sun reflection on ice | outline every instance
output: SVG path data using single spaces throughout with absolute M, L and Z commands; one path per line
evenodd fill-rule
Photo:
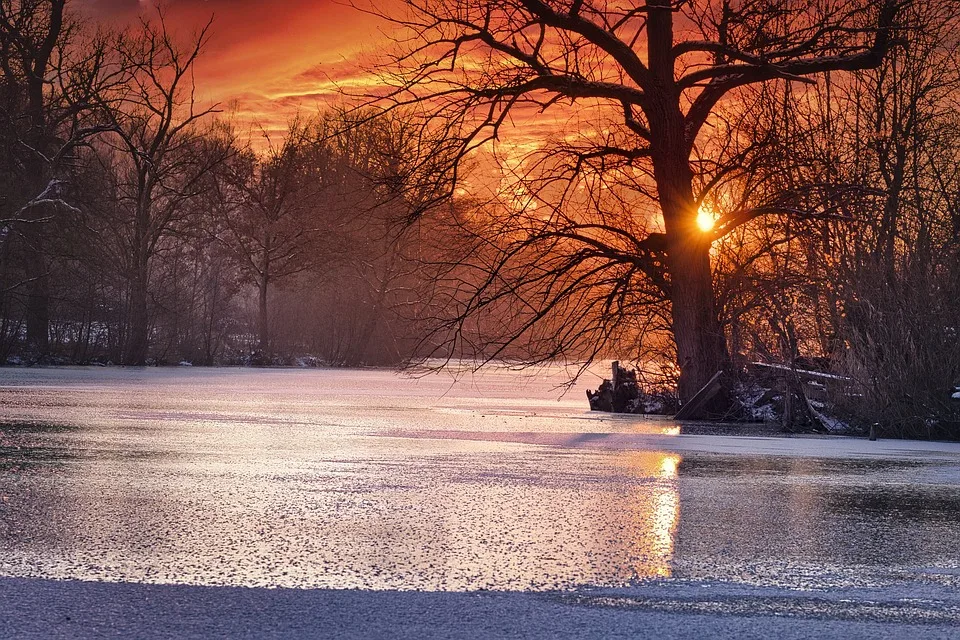
M 679 466 L 681 459 L 679 455 L 656 452 L 639 452 L 629 454 L 629 463 L 632 470 L 642 477 L 650 477 L 656 484 L 642 494 L 642 507 L 638 513 L 643 521 L 637 530 L 639 535 L 636 544 L 638 561 L 635 567 L 636 578 L 666 578 L 671 576 L 676 534 L 680 515 L 680 503 L 677 483 Z

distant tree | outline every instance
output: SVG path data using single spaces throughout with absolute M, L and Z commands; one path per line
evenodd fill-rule
M 399 11 L 384 16 L 398 26 L 400 52 L 381 68 L 393 90 L 383 100 L 395 105 L 425 104 L 461 142 L 459 160 L 475 149 L 504 149 L 513 121 L 547 112 L 565 124 L 557 135 L 540 137 L 533 152 L 516 152 L 508 159 L 517 176 L 511 206 L 499 215 L 513 218 L 496 231 L 501 253 L 460 311 L 479 312 L 509 295 L 521 296 L 530 311 L 519 326 L 527 332 L 555 312 L 568 317 L 567 339 L 582 339 L 585 331 L 598 343 L 617 332 L 617 320 L 641 306 L 669 301 L 669 328 L 675 341 L 681 400 L 689 400 L 716 372 L 727 368 L 728 356 L 713 290 L 710 249 L 716 240 L 757 216 L 788 212 L 786 207 L 769 206 L 729 211 L 709 229 L 697 225 L 702 206 L 729 166 L 718 166 L 712 154 L 733 139 L 751 134 L 748 122 L 727 130 L 714 119 L 719 106 L 743 88 L 772 81 L 809 82 L 812 75 L 877 67 L 893 44 L 898 15 L 906 3 L 898 0 L 733 1 L 652 0 L 624 5 L 589 1 L 515 0 L 492 2 L 407 0 Z M 610 319 L 603 323 L 578 315 L 583 308 L 598 309 Z M 565 345 L 556 341 L 552 351 L 562 354 Z
M 299 123 L 294 123 L 280 146 L 270 146 L 262 156 L 248 150 L 237 154 L 219 170 L 220 215 L 215 231 L 216 240 L 232 255 L 238 267 L 256 287 L 258 292 L 257 326 L 259 350 L 265 359 L 271 356 L 271 339 L 269 297 L 272 288 L 295 275 L 316 267 L 328 259 L 324 242 L 328 237 L 329 203 L 324 201 L 324 182 L 330 178 L 324 170 L 323 151 L 309 140 L 307 129 Z
M 331 249 L 333 268 L 326 284 L 344 311 L 329 320 L 329 331 L 337 337 L 331 355 L 335 361 L 350 365 L 399 362 L 410 342 L 410 324 L 423 305 L 418 286 L 430 278 L 421 254 L 424 234 L 438 235 L 440 228 L 434 223 L 451 202 L 453 181 L 451 155 L 455 148 L 444 135 L 425 126 L 417 110 L 392 111 L 333 109 L 317 122 L 314 134 L 326 157 L 326 200 L 337 210 L 336 243 Z
M 168 241 L 156 265 L 153 292 L 155 310 L 153 323 L 156 342 L 151 351 L 156 361 L 176 363 L 181 361 L 210 366 L 225 356 L 230 358 L 231 337 L 244 332 L 240 294 L 243 283 L 229 255 L 206 231 L 217 223 L 208 202 L 199 203 L 197 227 Z
M 108 118 L 112 129 L 100 145 L 101 163 L 113 172 L 111 196 L 115 201 L 105 210 L 117 216 L 109 222 L 112 228 L 106 231 L 122 245 L 123 272 L 128 286 L 127 302 L 128 323 L 122 360 L 125 364 L 142 365 L 146 362 L 149 346 L 151 281 L 153 262 L 167 239 L 195 221 L 197 209 L 189 205 L 213 188 L 212 171 L 231 154 L 230 144 L 212 128 L 202 126 L 216 111 L 216 106 L 201 106 L 196 100 L 194 66 L 208 39 L 210 23 L 205 26 L 188 46 L 181 46 L 167 28 L 161 12 L 154 20 L 143 20 L 136 30 L 116 36 L 112 53 L 125 73 L 124 82 L 100 93 L 97 102 Z
M 411 222 L 446 199 L 451 181 L 435 171 L 443 166 L 445 140 L 424 132 L 418 120 L 408 114 L 330 108 L 311 120 L 294 122 L 281 146 L 268 146 L 265 153 L 243 152 L 224 165 L 219 173 L 222 209 L 216 240 L 230 252 L 244 276 L 258 291 L 257 333 L 260 353 L 270 358 L 279 346 L 288 351 L 316 350 L 329 360 L 343 365 L 397 360 L 398 354 L 388 346 L 379 350 L 371 344 L 401 289 L 414 278 L 416 269 L 403 255 Z

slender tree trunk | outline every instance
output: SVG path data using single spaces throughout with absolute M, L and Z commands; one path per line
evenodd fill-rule
M 38 224 L 29 225 L 29 254 L 25 262 L 26 270 L 26 275 L 29 280 L 27 287 L 26 318 L 27 344 L 33 354 L 39 357 L 49 353 L 49 335 L 50 325 L 49 302 L 49 282 L 48 267 L 43 250 L 43 240 L 44 230 L 39 228 Z
M 47 255 L 47 226 L 54 223 L 44 220 L 45 216 L 52 215 L 51 207 L 43 207 L 31 207 L 26 214 L 27 222 L 21 226 L 21 235 L 26 253 L 24 263 L 25 275 L 28 281 L 26 285 L 26 333 L 28 349 L 37 357 L 45 355 L 49 352 L 50 313 L 49 308 L 49 261 Z M 51 167 L 40 155 L 31 155 L 25 162 L 31 197 L 40 195 L 46 189 L 51 177 Z M 38 149 L 45 148 L 42 132 L 36 125 L 27 143 Z
M 130 366 L 145 366 L 147 357 L 149 324 L 148 313 L 148 294 L 147 271 L 139 268 L 131 283 L 128 337 L 127 347 L 123 363 Z
M 268 226 L 264 236 L 262 261 L 259 282 L 259 316 L 258 320 L 259 338 L 259 349 L 264 359 L 270 358 L 270 333 L 269 318 L 268 297 L 271 272 L 272 231 Z
M 65 0 L 51 0 L 49 8 L 49 23 L 28 60 L 27 93 L 30 128 L 25 140 L 32 149 L 26 163 L 27 180 L 33 183 L 36 196 L 44 191 L 55 168 L 49 165 L 47 157 L 51 156 L 50 149 L 51 140 L 48 134 L 46 89 L 47 75 L 53 53 L 62 31 Z M 50 293 L 49 267 L 45 252 L 45 239 L 46 231 L 40 223 L 25 225 L 29 255 L 26 261 L 26 275 L 30 281 L 27 288 L 26 328 L 28 345 L 39 357 L 49 352 L 50 309 Z M 36 219 L 42 216 L 33 208 L 29 217 Z
M 209 302 L 206 318 L 204 337 L 204 366 L 213 366 L 215 352 L 214 329 L 219 311 L 218 304 L 219 291 L 220 287 L 218 279 L 214 278 L 207 293 Z
M 259 281 L 259 312 L 258 316 L 259 342 L 259 349 L 264 358 L 269 357 L 270 339 L 269 314 L 268 301 L 268 288 L 269 282 L 265 276 Z
M 127 341 L 123 362 L 130 366 L 145 366 L 149 345 L 148 335 L 149 329 L 148 304 L 149 286 L 150 249 L 148 233 L 152 203 L 145 175 L 141 177 L 141 198 L 136 215 L 134 242 L 136 254 L 134 260 L 134 272 L 131 279 L 129 322 Z
M 900 206 L 902 202 L 906 172 L 906 149 L 898 143 L 895 156 L 888 170 L 881 170 L 886 189 L 886 195 L 883 212 L 878 250 L 889 283 L 892 287 L 897 282 L 896 256 L 896 241 L 898 233 Z
M 370 351 L 370 344 L 381 319 L 381 312 L 386 292 L 386 285 L 384 282 L 375 293 L 375 298 L 364 319 L 359 323 L 360 327 L 354 337 L 353 344 L 348 353 L 346 364 L 352 366 L 368 364 L 368 355 Z M 381 354 L 377 355 L 378 365 Z

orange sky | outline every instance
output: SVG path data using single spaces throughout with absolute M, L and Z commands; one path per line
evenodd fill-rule
M 232 117 L 241 136 L 247 131 L 254 148 L 261 149 L 279 143 L 297 113 L 308 116 L 338 99 L 337 87 L 355 95 L 367 92 L 376 81 L 359 66 L 384 51 L 397 27 L 345 4 L 348 0 L 161 0 L 168 25 L 186 41 L 213 16 L 212 37 L 196 68 L 197 96 L 203 101 L 218 103 L 225 114 Z M 526 108 L 517 110 L 520 119 L 507 125 L 513 134 L 498 143 L 506 173 L 522 170 L 521 158 L 558 131 L 576 132 L 580 128 L 559 107 L 545 114 Z M 117 26 L 136 20 L 139 15 L 156 16 L 156 0 L 72 0 L 84 13 Z M 514 178 L 503 177 L 486 154 L 482 165 L 498 178 L 478 182 L 526 199 L 525 192 L 517 191 Z M 402 0 L 376 0 L 369 3 L 381 11 L 402 7 Z M 270 135 L 269 143 L 262 137 L 261 130 Z
M 269 131 L 282 131 L 297 112 L 312 113 L 327 99 L 333 99 L 336 86 L 355 87 L 364 81 L 357 65 L 361 53 L 374 51 L 384 38 L 377 19 L 332 0 L 167 0 L 164 4 L 175 30 L 188 36 L 214 15 L 213 36 L 197 68 L 198 95 L 220 103 L 225 110 L 235 114 L 240 123 L 261 126 Z M 100 18 L 129 19 L 144 11 L 154 11 L 152 0 L 77 0 Z

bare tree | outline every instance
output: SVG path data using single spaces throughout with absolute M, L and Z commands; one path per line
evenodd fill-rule
M 129 285 L 129 325 L 123 359 L 126 364 L 141 365 L 146 361 L 149 344 L 150 320 L 149 308 L 152 262 L 164 239 L 190 220 L 194 210 L 187 204 L 211 187 L 211 171 L 229 155 L 229 146 L 210 132 L 199 129 L 202 122 L 217 111 L 215 106 L 200 106 L 195 95 L 194 66 L 208 39 L 210 23 L 205 26 L 188 46 L 180 46 L 167 28 L 161 12 L 154 21 L 141 21 L 137 34 L 116 37 L 114 54 L 128 74 L 123 84 L 100 94 L 99 103 L 109 118 L 112 132 L 104 141 L 111 150 L 119 172 L 115 193 L 121 205 L 117 210 L 126 218 L 114 222 L 123 229 L 125 268 Z
M 18 160 L 21 195 L 9 217 L 17 222 L 17 230 L 27 247 L 25 265 L 27 295 L 26 314 L 26 334 L 32 348 L 41 355 L 46 354 L 49 330 L 49 279 L 45 243 L 45 233 L 40 222 L 50 213 L 45 205 L 57 199 L 56 187 L 52 184 L 57 131 L 51 101 L 51 71 L 54 67 L 56 49 L 63 44 L 65 27 L 64 14 L 65 0 L 50 0 L 45 2 L 30 1 L 26 2 L 9 1 L 0 3 L 0 43 L 7 102 L 5 116 L 8 131 L 16 131 L 8 149 Z
M 269 148 L 263 158 L 250 151 L 236 155 L 220 172 L 221 215 L 216 232 L 216 239 L 233 257 L 240 270 L 256 285 L 258 293 L 258 343 L 262 357 L 269 359 L 271 352 L 269 294 L 274 286 L 327 260 L 328 256 L 322 241 L 327 237 L 330 203 L 322 201 L 324 184 L 329 178 L 325 170 L 324 152 L 308 138 L 308 128 L 294 122 L 281 146 Z
M 522 273 L 551 282 L 532 303 L 532 320 L 552 306 L 577 314 L 576 298 L 589 294 L 590 279 L 602 281 L 610 310 L 641 281 L 670 301 L 670 328 L 675 339 L 681 399 L 687 400 L 718 371 L 727 367 L 727 353 L 714 298 L 710 257 L 711 243 L 749 220 L 783 210 L 773 206 L 726 212 L 709 231 L 697 225 L 698 213 L 716 181 L 729 167 L 717 166 L 710 153 L 726 139 L 750 132 L 717 128 L 712 117 L 720 104 L 744 87 L 776 80 L 806 82 L 811 75 L 876 67 L 891 47 L 900 0 L 733 1 L 650 0 L 636 5 L 586 1 L 515 0 L 492 2 L 406 0 L 403 10 L 385 17 L 402 29 L 400 52 L 384 65 L 384 79 L 394 87 L 385 99 L 395 104 L 426 103 L 461 141 L 461 157 L 509 137 L 512 120 L 552 112 L 572 129 L 551 140 L 540 139 L 538 151 L 521 162 L 527 201 L 518 211 L 526 220 L 517 228 L 532 230 L 528 242 L 516 244 Z M 629 194 L 618 215 L 564 210 L 584 188 L 610 189 L 612 183 Z M 550 271 L 532 275 L 521 267 L 530 258 L 553 260 Z M 606 195 L 581 199 L 580 204 L 606 204 Z M 534 202 L 550 211 L 531 214 L 529 205 Z M 482 294 L 472 307 L 484 306 Z M 581 269 L 583 276 L 565 277 Z
M 425 134 L 418 119 L 403 113 L 354 112 L 345 108 L 331 108 L 307 123 L 294 123 L 281 147 L 268 149 L 266 155 L 243 154 L 224 166 L 222 195 L 226 206 L 217 236 L 259 292 L 258 329 L 261 354 L 271 356 L 271 317 L 278 316 L 277 344 L 289 350 L 293 343 L 316 345 L 329 361 L 348 364 L 383 360 L 383 354 L 373 356 L 372 338 L 388 317 L 401 288 L 416 278 L 416 270 L 404 254 L 411 224 L 447 198 L 450 182 L 439 170 L 449 166 L 443 159 L 445 140 Z M 295 294 L 278 296 L 277 305 L 267 302 L 273 290 L 290 286 Z M 311 323 L 288 319 L 297 315 L 320 316 Z M 387 359 L 394 363 L 398 357 L 395 351 Z M 301 295 L 305 288 L 313 290 L 311 296 Z

